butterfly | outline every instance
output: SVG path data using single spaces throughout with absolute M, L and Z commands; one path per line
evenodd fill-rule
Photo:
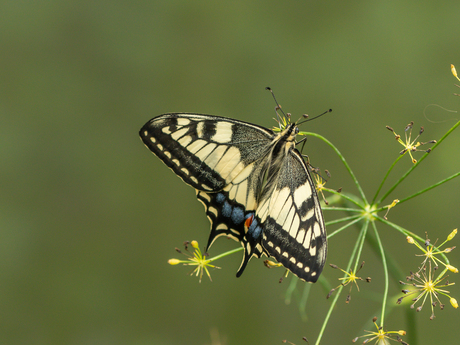
M 309 282 L 316 282 L 324 266 L 327 252 L 327 241 L 324 221 L 315 186 L 302 156 L 296 148 L 296 136 L 299 131 L 297 124 L 285 121 L 286 125 L 278 132 L 253 124 L 225 117 L 188 113 L 171 113 L 158 116 L 147 122 L 140 131 L 140 136 L 145 145 L 187 184 L 195 189 L 198 200 L 202 202 L 211 224 L 211 229 L 206 252 L 219 236 L 226 236 L 240 242 L 244 249 L 243 259 L 236 276 L 240 277 L 252 257 L 259 258 L 263 255 L 272 257 L 302 280 Z

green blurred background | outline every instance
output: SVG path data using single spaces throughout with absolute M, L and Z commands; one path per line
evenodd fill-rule
M 265 87 L 272 87 L 286 112 L 315 115 L 332 108 L 334 112 L 301 127 L 327 137 L 343 152 L 370 199 L 386 171 L 401 149 L 384 125 L 391 125 L 400 134 L 407 123 L 415 120 L 415 127 L 426 126 L 422 140 L 439 139 L 460 116 L 437 106 L 457 111 L 460 99 L 451 93 L 459 91 L 450 72 L 450 63 L 460 65 L 460 1 L 230 1 L 133 1 L 3 1 L 0 7 L 0 140 L 1 144 L 0 193 L 0 344 L 279 344 L 285 338 L 299 345 L 305 335 L 313 344 L 330 303 L 320 285 L 313 285 L 307 310 L 308 322 L 302 321 L 298 310 L 300 285 L 290 305 L 285 305 L 284 296 L 290 280 L 277 284 L 283 270 L 265 270 L 261 260 L 252 260 L 241 279 L 234 278 L 242 253 L 217 261 L 222 269 L 212 271 L 213 282 L 188 276 L 189 268 L 167 265 L 168 258 L 180 256 L 173 249 L 194 238 L 204 247 L 209 231 L 208 221 L 193 192 L 144 147 L 138 137 L 139 128 L 152 117 L 167 112 L 195 112 L 227 116 L 267 126 L 273 126 L 274 103 Z M 361 284 L 361 292 L 353 291 L 351 305 L 344 304 L 344 293 L 327 328 L 323 343 L 347 343 L 371 327 L 370 320 L 379 313 L 383 276 L 379 259 L 367 246 L 361 257 L 367 262 L 361 276 L 373 276 L 371 285 Z M 430 238 L 443 240 L 459 223 L 459 181 L 455 180 L 392 210 L 389 219 L 423 236 L 429 230 Z M 460 170 L 458 157 L 459 133 L 453 133 L 388 200 L 400 199 Z M 446 309 L 429 322 L 429 305 L 416 315 L 418 344 L 456 343 L 459 315 L 445 299 Z M 325 144 L 311 137 L 305 147 L 313 165 L 332 172 L 328 187 L 352 193 L 356 191 L 339 160 Z M 381 225 L 381 239 L 406 273 L 417 268 L 416 251 L 399 234 Z M 328 261 L 345 268 L 357 231 L 351 230 L 331 239 Z M 386 318 L 388 329 L 407 329 L 404 316 L 409 306 L 399 306 Z M 215 255 L 239 245 L 220 238 L 209 253 Z M 412 165 L 404 156 L 390 182 Z M 325 274 L 335 285 L 340 274 L 326 266 Z M 393 296 L 402 288 L 392 281 L 389 294 Z M 450 255 L 452 265 L 460 265 L 458 252 Z M 452 287 L 453 296 L 459 298 L 458 287 Z M 326 220 L 336 217 L 328 211 Z

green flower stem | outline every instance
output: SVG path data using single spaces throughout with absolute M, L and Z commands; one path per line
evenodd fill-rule
M 343 230 L 360 221 L 364 218 L 364 216 L 360 216 L 362 217 L 357 218 L 353 221 L 345 225 L 331 233 L 327 235 L 327 238 L 328 240 L 335 235 L 339 233 Z
M 355 266 L 353 270 L 354 274 L 356 274 L 358 265 L 360 258 L 361 253 L 363 248 L 366 237 L 367 232 L 369 223 L 369 221 L 367 218 L 365 222 L 363 225 L 360 235 L 359 241 L 361 242 L 359 245 L 357 255 L 356 254 Z
M 377 190 L 372 201 L 372 203 L 373 205 L 379 193 L 390 173 L 393 169 L 397 163 L 403 156 L 404 155 L 400 155 L 394 162 L 388 170 L 382 181 Z
M 304 284 L 304 289 L 301 300 L 300 299 L 299 309 L 300 313 L 305 321 L 307 320 L 306 307 L 308 298 L 311 290 L 312 284 Z
M 429 153 L 425 153 L 406 173 L 397 181 L 377 203 L 378 205 L 407 177 L 423 160 L 427 157 Z M 431 151 L 434 151 L 444 140 L 448 136 L 460 125 L 460 121 L 458 121 L 453 127 L 449 129 L 445 135 L 431 148 Z
M 297 284 L 299 280 L 300 279 L 295 279 L 295 276 L 294 279 L 291 279 L 290 282 L 288 289 L 286 290 L 285 297 L 285 302 L 286 304 L 290 304 L 292 299 L 292 295 L 296 289 Z
M 322 207 L 322 210 L 325 211 L 338 211 L 353 212 L 357 212 L 362 213 L 362 211 L 363 210 L 359 209 L 344 207 L 329 207 L 325 206 L 327 207 Z
M 396 224 L 388 221 L 380 217 L 377 216 L 374 218 L 392 227 L 403 234 L 403 235 L 408 236 L 408 235 L 419 240 L 420 241 L 424 242 L 424 239 L 419 236 L 416 234 L 408 230 L 403 228 Z
M 326 227 L 328 227 L 328 226 L 344 222 L 349 221 L 355 220 L 356 218 L 360 218 L 364 217 L 360 214 L 356 215 L 355 215 L 338 219 L 332 220 L 328 222 L 325 223 Z
M 453 179 L 459 176 L 460 176 L 460 172 L 457 172 L 457 173 L 443 180 L 418 192 L 410 196 L 400 200 L 399 203 L 401 203 L 413 198 L 430 190 L 436 187 Z
M 361 209 L 362 209 L 366 208 L 359 202 L 355 199 L 351 197 L 344 193 L 339 193 L 333 190 L 331 190 L 326 188 L 322 189 L 325 190 L 334 194 L 336 194 L 354 204 Z M 332 210 L 332 207 L 331 208 Z
M 385 252 L 376 227 L 375 222 L 372 222 L 379 249 L 381 254 L 384 273 L 385 283 L 382 305 L 382 309 L 380 321 L 380 325 L 382 328 L 384 324 L 385 310 L 387 301 L 389 284 L 388 269 L 387 265 L 386 260 Z
M 239 247 L 237 248 L 223 253 L 209 259 L 209 262 L 211 262 L 219 259 L 228 255 L 230 255 L 243 250 L 245 249 L 243 247 Z
M 301 133 L 307 135 L 311 136 L 316 137 L 323 141 L 331 147 L 339 157 L 347 170 L 348 171 L 358 190 L 361 196 L 361 197 L 365 202 L 367 205 L 367 200 L 365 196 L 364 192 L 361 187 L 353 172 L 343 156 L 337 148 L 328 140 L 324 137 L 318 134 L 309 132 L 303 132 Z
M 315 345 L 319 345 L 321 339 L 329 320 L 333 310 L 343 289 L 343 284 L 338 289 L 326 315 L 321 328 Z M 351 266 L 358 251 L 361 252 L 363 242 L 361 239 L 365 233 L 364 226 L 359 235 L 350 257 L 349 261 L 345 270 L 346 272 L 350 271 Z M 344 274 L 343 278 L 347 278 L 347 274 Z M 367 225 L 366 228 L 367 230 Z

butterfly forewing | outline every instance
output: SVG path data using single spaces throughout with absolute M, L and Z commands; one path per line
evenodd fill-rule
M 211 223 L 211 229 L 207 249 L 219 237 L 224 235 L 240 242 L 244 248 L 244 258 L 236 276 L 241 275 L 252 255 L 258 257 L 264 254 L 272 256 L 300 278 L 307 281 L 316 281 L 324 265 L 326 252 L 326 238 L 324 224 L 315 189 L 303 159 L 293 145 L 295 125 L 277 135 L 265 128 L 248 123 L 222 117 L 197 114 L 165 114 L 152 119 L 140 130 L 140 136 L 147 147 L 155 154 L 185 182 L 197 190 L 197 198 L 204 204 L 207 216 Z

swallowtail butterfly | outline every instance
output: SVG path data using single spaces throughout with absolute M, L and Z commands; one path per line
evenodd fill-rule
M 171 113 L 153 118 L 142 127 L 139 133 L 144 144 L 186 183 L 196 190 L 197 197 L 203 204 L 211 224 L 211 230 L 206 251 L 219 236 L 227 236 L 241 243 L 244 248 L 244 256 L 236 277 L 241 276 L 250 258 L 264 255 L 273 257 L 302 280 L 316 282 L 326 261 L 327 243 L 324 221 L 316 190 L 306 164 L 296 147 L 295 139 L 299 130 L 295 123 L 291 123 L 278 133 L 257 125 L 228 118 L 199 114 Z

